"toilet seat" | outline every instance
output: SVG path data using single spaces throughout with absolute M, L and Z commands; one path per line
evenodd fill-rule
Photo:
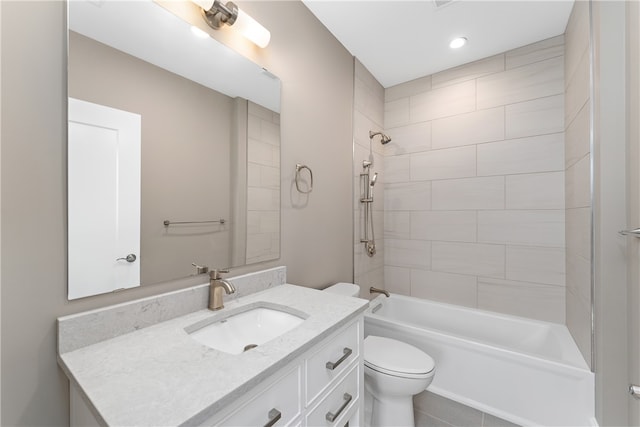
M 388 338 L 376 336 L 368 336 L 364 341 L 364 364 L 371 369 L 381 373 L 398 377 L 419 379 L 426 378 L 434 375 L 435 363 L 431 357 L 419 349 L 413 346 L 403 342 Z

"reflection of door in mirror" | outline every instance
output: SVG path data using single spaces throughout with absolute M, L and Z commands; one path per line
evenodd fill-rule
M 71 98 L 69 102 L 68 171 L 68 205 L 69 227 L 68 233 L 69 287 L 68 299 L 73 299 L 120 289 L 138 286 L 140 282 L 140 265 L 138 257 L 140 246 L 140 177 L 141 115 Z

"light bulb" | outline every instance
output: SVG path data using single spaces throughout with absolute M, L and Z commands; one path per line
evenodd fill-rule
M 266 47 L 269 43 L 270 39 L 270 32 L 250 16 L 240 9 L 238 11 L 238 17 L 232 27 L 243 34 L 247 38 L 258 46 L 262 48 Z
M 211 8 L 214 3 L 214 0 L 191 0 L 191 1 L 199 6 L 203 9 L 207 11 Z
M 466 44 L 467 40 L 465 37 L 460 37 L 453 39 L 450 43 L 450 48 L 455 49 L 456 49 L 460 48 Z

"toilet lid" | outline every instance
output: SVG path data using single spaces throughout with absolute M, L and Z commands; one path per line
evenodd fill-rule
M 413 346 L 403 342 L 388 338 L 375 336 L 368 336 L 364 341 L 364 354 L 365 364 L 375 370 L 388 373 L 394 375 L 402 376 L 403 374 L 422 375 L 427 374 L 434 370 L 435 364 L 431 357 L 419 349 Z

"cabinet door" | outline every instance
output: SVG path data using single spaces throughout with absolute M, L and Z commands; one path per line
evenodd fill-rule
M 288 425 L 294 421 L 301 413 L 302 408 L 301 401 L 301 366 L 297 365 L 294 369 L 290 371 L 261 394 L 241 407 L 230 416 L 215 424 L 223 426 L 283 426 Z

